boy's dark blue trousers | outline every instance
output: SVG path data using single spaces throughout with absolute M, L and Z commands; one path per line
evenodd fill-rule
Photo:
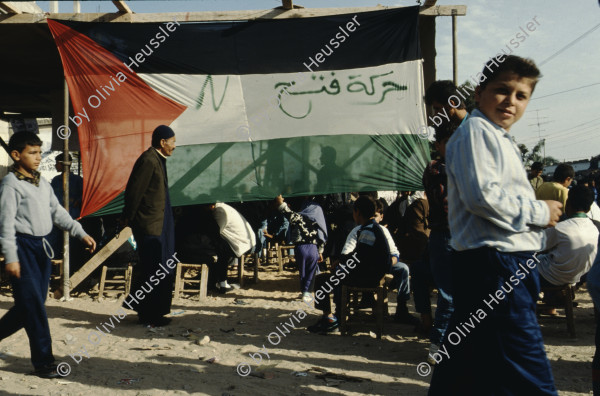
M 37 369 L 54 362 L 54 357 L 52 352 L 51 337 L 45 305 L 51 272 L 51 265 L 50 258 L 46 255 L 43 243 L 43 237 L 37 237 L 18 233 L 16 237 L 20 267 L 20 278 L 11 277 L 15 304 L 0 320 L 0 340 L 10 336 L 22 328 L 26 330 L 29 340 L 33 366 Z
M 446 350 L 448 356 L 441 354 L 441 362 L 435 367 L 428 395 L 475 395 L 479 396 L 498 395 L 557 395 L 550 365 L 545 352 L 541 331 L 537 322 L 535 310 L 539 291 L 539 276 L 535 259 L 532 252 L 521 252 L 503 253 L 491 248 L 485 247 L 476 249 L 452 253 L 452 276 L 455 310 L 450 320 L 441 348 Z M 533 269 L 526 265 L 528 260 Z

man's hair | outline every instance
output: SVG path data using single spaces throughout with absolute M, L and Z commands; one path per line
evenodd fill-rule
M 563 182 L 569 177 L 573 179 L 574 179 L 575 175 L 574 168 L 570 165 L 562 163 L 558 165 L 554 172 L 553 179 L 553 181 L 562 183 Z
M 447 139 L 451 137 L 451 136 L 458 127 L 459 125 L 451 121 L 451 122 L 442 123 L 441 125 L 437 126 L 434 127 L 435 133 L 435 140 L 437 143 L 441 143 L 444 139 Z
M 161 141 L 170 139 L 170 138 L 175 136 L 174 131 L 169 126 L 163 125 L 158 125 L 154 130 L 152 134 L 151 143 L 152 147 L 159 149 L 161 148 Z
M 504 72 L 516 73 L 521 78 L 531 78 L 533 81 L 531 88 L 532 88 L 532 94 L 541 74 L 533 60 L 513 55 L 507 55 L 502 63 L 494 59 L 490 59 L 483 68 L 482 74 L 486 77 L 484 81 L 479 84 L 480 89 L 484 89 L 488 84 L 496 79 Z
M 354 203 L 354 210 L 358 211 L 364 218 L 369 219 L 374 217 L 376 208 L 375 200 L 371 197 L 366 195 L 360 195 Z
M 38 136 L 38 135 L 32 132 L 24 131 L 22 132 L 17 132 L 11 136 L 8 144 L 9 152 L 15 150 L 22 154 L 27 145 L 34 146 L 42 146 L 42 142 Z
M 378 192 L 376 191 L 361 191 L 357 193 L 360 196 L 369 196 L 374 199 L 372 200 L 377 200 L 378 198 Z
M 535 161 L 531 166 L 531 171 L 543 171 L 544 165 L 540 162 Z
M 594 193 L 590 188 L 583 185 L 576 185 L 569 189 L 567 203 L 574 211 L 582 211 L 587 213 L 589 211 L 594 200 Z
M 65 157 L 64 153 L 65 152 L 61 153 L 55 157 L 55 161 L 58 162 L 63 162 Z M 73 161 L 71 154 L 68 154 L 68 161 L 71 162 Z
M 425 100 L 427 105 L 431 106 L 434 101 L 438 102 L 442 104 L 449 104 L 448 99 L 453 95 L 459 98 L 456 108 L 460 109 L 464 109 L 465 105 L 464 101 L 461 101 L 458 95 L 458 89 L 452 81 L 448 80 L 440 80 L 432 83 L 426 91 L 425 96 Z
M 381 199 L 378 199 L 374 201 L 375 203 L 375 213 L 378 213 L 382 215 L 384 214 L 384 205 L 381 201 Z

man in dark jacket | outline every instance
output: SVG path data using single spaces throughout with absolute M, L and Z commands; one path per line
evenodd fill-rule
M 125 190 L 125 204 L 123 212 L 123 223 L 131 227 L 135 238 L 140 259 L 134 270 L 131 293 L 124 301 L 123 305 L 138 312 L 139 322 L 146 325 L 159 326 L 168 324 L 171 320 L 163 316 L 170 313 L 174 274 L 173 258 L 176 254 L 174 250 L 174 224 L 169 195 L 166 164 L 167 157 L 172 155 L 175 148 L 175 134 L 171 128 L 161 124 L 154 131 L 152 137 L 152 146 L 139 157 L 134 166 Z

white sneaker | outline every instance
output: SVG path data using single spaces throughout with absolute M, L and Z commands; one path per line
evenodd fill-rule
M 225 281 L 219 282 L 218 285 L 219 287 L 224 288 L 230 288 L 230 286 L 227 281 L 226 279 Z
M 432 365 L 434 365 L 437 363 L 435 359 L 433 358 L 433 354 L 438 353 L 439 349 L 439 346 L 435 344 L 431 343 L 433 344 L 430 344 L 429 351 L 427 359 L 427 362 Z
M 302 300 L 306 303 L 308 304 L 313 301 L 313 300 L 312 296 L 310 292 L 303 292 L 302 295 Z

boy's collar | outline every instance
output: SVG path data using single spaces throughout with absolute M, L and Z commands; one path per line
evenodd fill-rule
M 510 133 L 506 130 L 493 122 L 487 117 L 478 109 L 474 109 L 471 114 L 471 117 L 479 117 L 483 118 L 487 121 L 495 128 L 500 132 L 509 137 L 510 137 Z
M 584 212 L 577 212 L 568 217 L 571 218 L 586 218 L 588 217 L 586 213 Z
M 34 177 L 31 177 L 27 176 L 22 173 L 16 168 L 15 164 L 14 164 L 9 167 L 9 172 L 10 172 L 14 173 L 18 180 L 23 180 L 32 184 L 36 186 L 37 187 L 39 187 L 40 177 L 41 176 L 40 172 L 39 172 L 35 170 L 30 170 Z

